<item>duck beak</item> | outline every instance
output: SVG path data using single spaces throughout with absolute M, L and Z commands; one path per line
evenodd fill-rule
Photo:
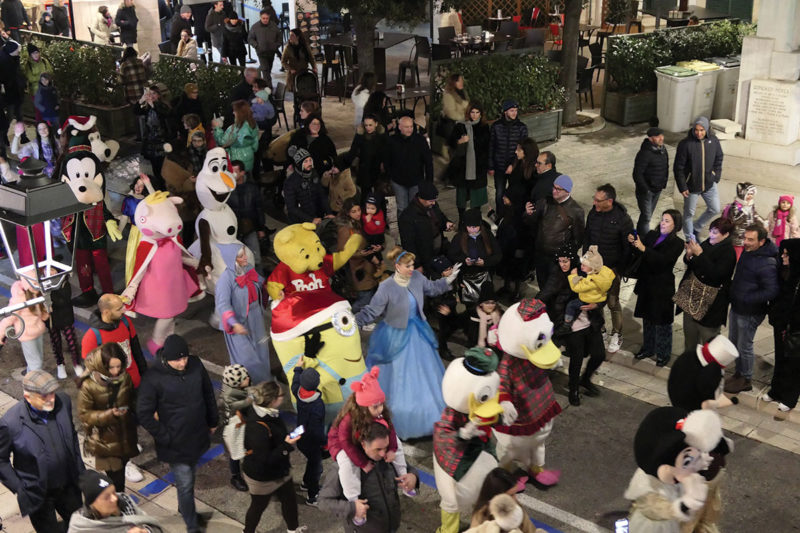
M 543 369 L 551 369 L 556 365 L 561 356 L 561 352 L 551 340 L 549 342 L 537 350 L 531 351 L 526 345 L 521 345 L 521 347 L 529 361 L 536 366 Z
M 469 419 L 479 426 L 484 426 L 491 425 L 497 422 L 499 416 L 503 413 L 503 409 L 500 405 L 499 398 L 499 393 L 492 398 L 482 403 L 477 400 L 472 392 L 469 396 Z

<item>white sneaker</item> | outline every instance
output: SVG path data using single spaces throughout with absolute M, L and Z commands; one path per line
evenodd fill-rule
M 125 467 L 125 478 L 128 482 L 135 483 L 141 482 L 145 478 L 140 470 L 135 464 L 128 460 Z
M 618 333 L 614 333 L 610 336 L 608 344 L 607 351 L 612 354 L 616 353 L 620 350 L 622 343 L 623 339 L 622 338 L 622 334 Z
M 767 403 L 770 403 L 776 401 L 766 392 L 764 392 L 761 396 L 761 400 Z
M 791 410 L 791 408 L 786 405 L 782 403 L 778 403 L 778 410 L 782 412 L 787 412 Z
M 609 336 L 607 332 L 607 330 L 603 329 L 601 332 L 603 341 L 605 345 L 607 345 L 609 340 Z
M 74 368 L 75 376 L 79 377 L 83 374 L 84 370 L 83 366 L 79 364 L 75 364 L 73 370 Z
M 66 369 L 64 364 L 61 364 L 57 365 L 57 378 L 60 379 L 66 379 L 67 377 Z
M 362 329 L 363 331 L 370 332 L 374 330 L 376 326 L 376 324 L 375 323 L 371 323 L 363 326 Z

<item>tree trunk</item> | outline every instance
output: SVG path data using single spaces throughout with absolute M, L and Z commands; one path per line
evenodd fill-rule
M 354 12 L 352 15 L 352 23 L 355 30 L 356 40 L 356 45 L 359 69 L 362 74 L 366 72 L 375 72 L 374 61 L 374 32 L 379 19 L 373 16 Z
M 565 90 L 566 99 L 562 121 L 565 126 L 577 121 L 577 64 L 579 29 L 579 24 L 581 9 L 581 0 L 565 0 L 565 24 L 562 39 L 562 69 L 560 75 L 560 81 Z

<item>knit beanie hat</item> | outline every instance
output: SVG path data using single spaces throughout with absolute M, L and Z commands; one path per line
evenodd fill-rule
M 502 493 L 495 496 L 490 500 L 489 507 L 490 513 L 494 516 L 495 522 L 503 531 L 511 531 L 520 528 L 524 519 L 524 515 L 522 509 L 514 500 L 511 496 L 505 493 Z
M 192 13 L 191 8 L 187 5 L 183 5 L 180 9 L 180 14 L 190 14 Z
M 432 267 L 434 272 L 440 275 L 446 270 L 453 266 L 452 262 L 444 255 L 436 256 L 432 261 Z
M 517 101 L 513 99 L 506 99 L 502 104 L 502 111 L 505 112 L 513 108 L 517 108 L 519 107 Z
M 554 180 L 554 186 L 557 186 L 565 190 L 566 192 L 571 193 L 573 186 L 573 182 L 570 176 L 563 174 L 559 176 Z
M 378 380 L 378 376 L 380 371 L 379 367 L 375 366 L 369 372 L 365 373 L 361 380 L 351 384 L 351 388 L 355 394 L 356 403 L 360 406 L 367 407 L 385 402 L 385 395 L 380 386 Z
M 315 391 L 319 387 L 320 383 L 320 376 L 318 372 L 315 368 L 305 368 L 300 375 L 300 384 L 301 388 L 305 390 L 310 392 Z
M 435 186 L 431 181 L 422 181 L 419 185 L 417 194 L 418 198 L 427 201 L 432 200 L 436 200 L 438 197 L 438 190 Z
M 477 227 L 481 226 L 482 219 L 480 209 L 476 208 L 471 208 L 465 212 L 463 219 L 465 226 Z
M 9 39 L 3 44 L 2 49 L 10 56 L 19 56 L 21 47 L 20 44 L 13 40 Z
M 113 485 L 113 482 L 106 474 L 92 470 L 86 470 L 80 475 L 78 484 L 84 499 L 85 506 L 89 507 L 106 488 Z
M 33 43 L 29 43 L 27 46 L 27 51 L 29 55 L 33 54 L 35 52 L 40 52 L 40 49 Z
M 708 135 L 709 129 L 709 122 L 708 118 L 703 116 L 700 116 L 696 118 L 692 124 L 693 127 L 699 124 L 700 125 L 706 130 L 706 135 Z
M 246 378 L 250 377 L 246 368 L 240 364 L 233 364 L 225 367 L 223 371 L 223 382 L 224 384 L 234 388 L 239 388 Z
M 173 334 L 167 337 L 163 346 L 158 353 L 159 356 L 166 361 L 171 361 L 190 356 L 188 345 L 184 338 L 176 334 Z
M 365 204 L 371 204 L 377 206 L 379 205 L 377 195 L 374 193 L 369 193 L 366 197 Z
M 794 199 L 794 195 L 781 195 L 778 201 L 779 205 L 780 203 L 785 201 L 789 203 L 791 207 L 792 206 L 793 206 Z
M 595 273 L 599 271 L 603 266 L 603 257 L 599 254 L 597 245 L 591 245 L 588 249 L 586 253 L 581 257 L 581 263 L 589 266 L 591 270 Z
M 302 164 L 306 159 L 311 157 L 309 151 L 304 148 L 296 146 L 290 146 L 288 150 L 289 157 L 291 157 L 298 172 L 302 172 Z

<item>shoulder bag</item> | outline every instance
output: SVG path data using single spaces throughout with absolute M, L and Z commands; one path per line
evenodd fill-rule
M 702 320 L 715 300 L 719 292 L 720 288 L 711 286 L 701 282 L 693 272 L 690 272 L 686 279 L 682 281 L 673 297 L 673 302 L 682 310 L 697 321 Z

